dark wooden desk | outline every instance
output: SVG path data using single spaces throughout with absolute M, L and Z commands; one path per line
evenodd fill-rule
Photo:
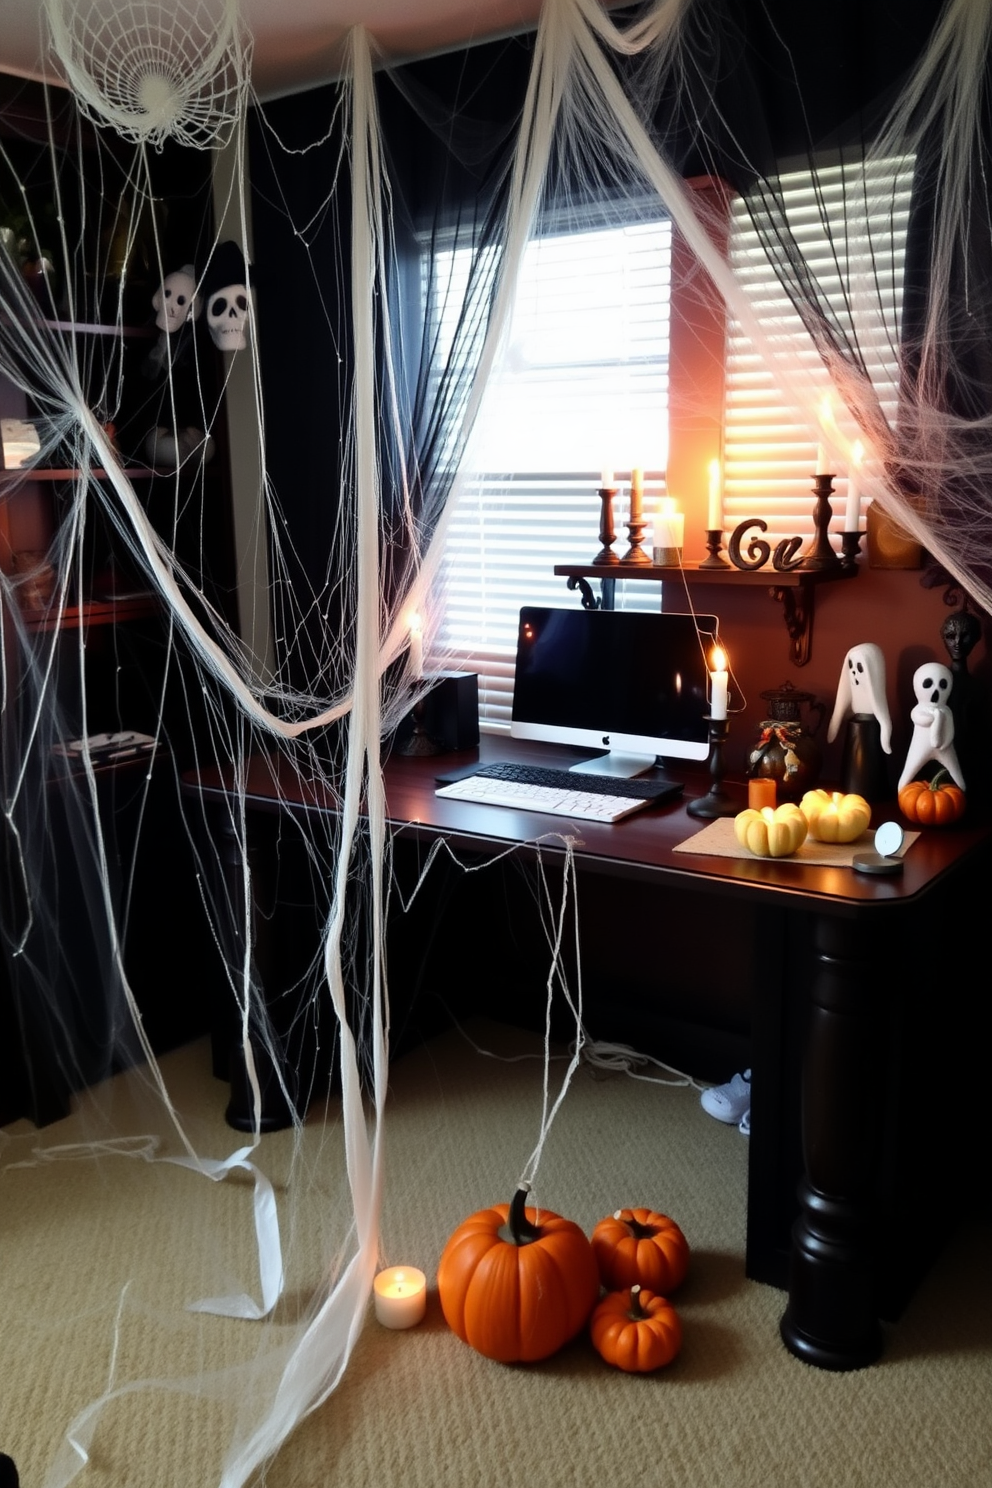
M 814 1366 L 841 1370 L 862 1367 L 879 1357 L 883 1341 L 879 1318 L 896 1312 L 917 1279 L 903 1259 L 907 1248 L 922 1258 L 918 1237 L 900 1232 L 919 1200 L 907 1192 L 891 1149 L 893 1119 L 900 1130 L 905 1119 L 887 1076 L 892 1009 L 910 1005 L 910 983 L 932 997 L 948 990 L 949 969 L 933 984 L 924 937 L 905 948 L 926 912 L 947 914 L 947 894 L 962 895 L 987 857 L 991 834 L 987 827 L 925 832 L 907 853 L 903 875 L 886 879 L 781 860 L 728 860 L 675 854 L 676 846 L 701 828 L 681 803 L 654 808 L 610 827 L 445 800 L 434 795 L 435 775 L 487 757 L 567 759 L 569 755 L 484 736 L 479 752 L 423 759 L 391 757 L 384 768 L 388 818 L 395 838 L 431 843 L 441 835 L 462 854 L 490 855 L 505 844 L 548 860 L 564 852 L 562 836 L 570 835 L 581 873 L 630 880 L 656 887 L 662 914 L 666 890 L 679 889 L 712 901 L 717 931 L 720 904 L 740 900 L 762 913 L 772 907 L 809 928 L 811 947 L 795 981 L 789 974 L 750 978 L 754 1012 L 747 1260 L 749 1276 L 788 1287 L 789 1299 L 780 1329 L 787 1349 Z M 337 802 L 285 765 L 257 758 L 247 766 L 246 797 L 249 809 L 305 817 L 337 812 Z M 790 1143 L 802 1155 L 790 1242 L 781 1240 L 782 1178 L 793 1191 L 787 1162 Z M 206 771 L 188 782 L 189 789 L 222 806 L 221 820 L 229 818 L 230 786 L 221 773 Z M 783 1033 L 783 1020 L 799 1000 L 802 1011 L 798 1049 Z M 878 1176 L 883 1157 L 889 1167 L 887 1211 L 879 1221 Z M 683 800 L 705 793 L 709 782 L 700 774 Z M 797 1095 L 794 1108 L 784 1093 L 791 1073 Z

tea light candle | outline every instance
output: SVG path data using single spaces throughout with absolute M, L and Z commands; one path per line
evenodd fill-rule
M 426 1306 L 426 1277 L 422 1271 L 412 1266 L 396 1266 L 385 1269 L 376 1276 L 374 1282 L 374 1305 L 376 1318 L 382 1325 L 395 1330 L 407 1329 L 420 1323 L 425 1316 Z
M 748 780 L 748 808 L 761 811 L 766 808 L 775 808 L 777 801 L 777 790 L 776 781 L 771 778 L 753 778 Z

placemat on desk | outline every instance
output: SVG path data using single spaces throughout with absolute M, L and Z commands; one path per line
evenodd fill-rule
M 750 859 L 755 856 L 736 842 L 733 818 L 718 818 L 672 849 L 677 853 L 698 854 L 730 858 Z M 873 834 L 868 830 L 860 839 L 848 844 L 834 844 L 818 842 L 809 838 L 786 860 L 810 865 L 840 867 L 850 867 L 855 853 L 872 849 Z M 919 832 L 906 832 L 899 856 L 903 856 L 908 848 L 919 837 Z

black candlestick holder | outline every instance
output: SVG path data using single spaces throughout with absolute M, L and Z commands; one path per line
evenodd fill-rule
M 842 532 L 841 537 L 842 550 L 840 562 L 842 568 L 846 571 L 856 570 L 862 535 L 859 530 L 848 532 Z
M 723 531 L 719 529 L 707 529 L 705 534 L 708 557 L 700 562 L 699 568 L 704 569 L 729 569 L 731 565 L 721 554 Z
M 816 473 L 813 488 L 816 497 L 813 513 L 815 534 L 813 542 L 798 564 L 799 569 L 809 571 L 823 571 L 841 568 L 841 561 L 830 542 L 828 532 L 832 514 L 830 496 L 833 490 L 833 475 L 828 473 Z
M 411 710 L 412 733 L 399 752 L 405 757 L 428 757 L 442 753 L 441 746 L 427 731 L 424 726 L 425 704 L 425 695 L 421 694 Z
M 601 512 L 599 538 L 602 545 L 600 550 L 593 560 L 596 565 L 616 564 L 620 562 L 619 556 L 611 549 L 616 537 L 613 512 L 613 501 L 617 493 L 617 487 L 604 486 L 598 489 L 598 493 L 601 503 Z
M 688 814 L 696 818 L 713 819 L 738 815 L 740 808 L 723 789 L 724 768 L 723 748 L 729 732 L 729 719 L 717 719 L 707 716 L 709 744 L 709 770 L 711 785 L 707 795 L 691 801 L 686 808 Z

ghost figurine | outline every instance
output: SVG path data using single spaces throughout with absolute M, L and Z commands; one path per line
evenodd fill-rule
M 891 754 L 891 719 L 886 694 L 885 661 L 880 647 L 873 643 L 860 643 L 847 652 L 841 671 L 834 709 L 828 729 L 828 741 L 833 742 L 844 723 L 848 723 L 841 768 L 841 785 L 844 792 L 860 794 L 870 802 L 884 799 L 889 794 L 886 764 L 883 756 Z
M 167 335 L 179 330 L 191 316 L 194 321 L 200 315 L 201 305 L 196 293 L 195 268 L 191 263 L 181 269 L 166 275 L 152 299 L 152 305 L 156 313 L 155 325 Z
M 234 352 L 246 347 L 251 311 L 250 293 L 247 285 L 248 269 L 240 247 L 232 239 L 219 245 L 212 257 L 204 278 L 204 290 L 207 323 L 213 344 L 224 352 Z
M 949 702 L 953 681 L 953 673 L 948 667 L 938 663 L 930 663 L 917 668 L 912 679 L 917 702 L 910 715 L 914 728 L 905 763 L 898 785 L 899 789 L 917 777 L 925 764 L 934 759 L 947 771 L 958 786 L 964 790 L 965 784 L 954 746 L 955 725 Z

